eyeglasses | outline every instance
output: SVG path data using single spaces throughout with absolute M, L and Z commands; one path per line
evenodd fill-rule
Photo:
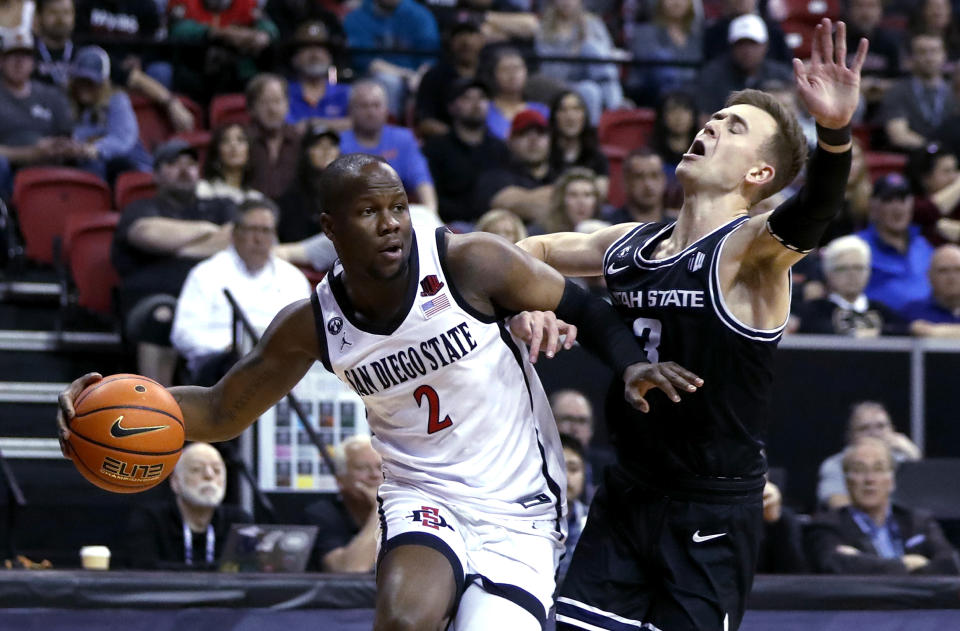
M 859 272 L 863 272 L 868 271 L 869 267 L 865 265 L 859 265 L 854 264 L 850 265 L 839 265 L 835 267 L 830 271 L 838 273 Z
M 568 415 L 562 414 L 556 416 L 555 419 L 556 423 L 571 423 L 589 425 L 592 423 L 592 418 L 588 416 Z
M 235 230 L 254 234 L 271 235 L 276 234 L 276 228 L 271 226 L 255 226 L 240 224 L 236 224 Z

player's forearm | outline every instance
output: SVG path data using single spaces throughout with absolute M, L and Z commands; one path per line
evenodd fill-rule
M 553 234 L 540 235 L 521 240 L 517 245 L 533 256 L 549 265 L 564 275 L 579 277 L 598 276 L 602 274 L 602 261 L 603 253 L 589 247 L 589 235 L 577 233 L 551 233 Z

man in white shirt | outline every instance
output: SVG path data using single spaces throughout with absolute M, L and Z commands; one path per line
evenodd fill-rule
M 174 346 L 185 357 L 191 380 L 199 385 L 212 385 L 222 376 L 236 358 L 232 352 L 233 320 L 231 307 L 223 292 L 225 288 L 230 290 L 255 328 L 261 333 L 281 309 L 291 303 L 309 296 L 309 282 L 300 270 L 270 253 L 276 243 L 277 207 L 271 200 L 263 198 L 244 201 L 239 208 L 238 221 L 233 230 L 231 246 L 195 266 L 189 274 L 179 297 L 171 337 Z

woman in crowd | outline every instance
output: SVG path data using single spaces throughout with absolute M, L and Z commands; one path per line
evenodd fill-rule
M 522 220 L 512 212 L 505 209 L 493 209 L 483 214 L 477 221 L 475 225 L 475 230 L 481 232 L 496 234 L 503 237 L 512 243 L 515 243 L 527 237 L 527 231 Z
M 908 159 L 906 171 L 914 195 L 913 222 L 921 227 L 924 235 L 935 247 L 949 242 L 956 243 L 960 242 L 960 173 L 956 156 L 945 148 L 936 144 L 932 144 L 911 154 Z
M 606 26 L 598 16 L 584 9 L 582 0 L 549 0 L 542 15 L 539 32 L 535 40 L 535 50 L 539 56 L 569 56 L 601 58 L 610 58 L 618 55 Z M 620 108 L 623 101 L 623 91 L 620 84 L 618 66 L 613 63 L 583 63 L 556 61 L 545 61 L 540 64 L 540 73 L 573 86 L 583 97 L 588 109 L 592 123 L 597 124 L 603 110 Z
M 657 0 L 654 19 L 634 28 L 630 44 L 630 50 L 634 59 L 664 61 L 701 62 L 703 55 L 703 24 L 700 0 Z M 654 105 L 665 92 L 678 89 L 694 80 L 697 73 L 697 66 L 652 65 L 654 66 L 632 66 L 626 82 L 627 92 L 639 105 Z
M 333 129 L 321 124 L 308 127 L 302 139 L 295 180 L 287 191 L 278 201 L 281 210 L 278 234 L 281 243 L 298 242 L 321 233 L 319 220 L 320 210 L 318 205 L 319 195 L 319 180 L 325 168 L 340 155 L 339 134 Z
M 524 95 L 528 74 L 526 62 L 518 50 L 509 46 L 498 50 L 493 56 L 487 71 L 487 82 L 491 89 L 491 99 L 487 117 L 487 126 L 491 134 L 502 140 L 508 139 L 511 124 L 515 115 L 528 108 L 537 110 L 545 117 L 550 116 L 547 106 L 541 103 L 524 101 Z
M 586 105 L 581 95 L 574 91 L 567 91 L 558 95 L 551 104 L 550 122 L 550 168 L 556 173 L 562 173 L 572 167 L 581 167 L 591 169 L 597 176 L 597 184 L 600 190 L 601 198 L 605 198 L 609 182 L 609 167 L 607 159 L 599 148 L 596 128 L 588 122 Z
M 916 4 L 914 11 L 909 18 L 909 30 L 911 34 L 929 34 L 938 35 L 943 38 L 948 60 L 955 63 L 960 57 L 960 26 L 952 18 L 952 12 L 953 8 L 949 0 L 922 0 Z
M 204 163 L 202 177 L 197 188 L 197 196 L 203 198 L 228 198 L 239 204 L 247 199 L 262 197 L 261 193 L 250 186 L 253 175 L 253 168 L 249 158 L 250 154 L 250 140 L 244 127 L 238 123 L 229 123 L 214 130 L 211 137 L 209 152 Z
M 132 170 L 151 171 L 151 158 L 140 141 L 138 124 L 129 96 L 122 90 L 114 88 L 110 80 L 110 59 L 102 47 L 88 46 L 77 51 L 70 69 L 68 93 L 75 122 L 73 137 L 81 146 L 82 154 L 79 160 L 82 168 L 93 172 L 112 183 L 118 173 Z
M 549 233 L 574 231 L 581 222 L 598 217 L 602 199 L 595 174 L 591 170 L 575 166 L 562 174 L 554 184 L 551 199 L 549 214 L 544 218 L 542 232 Z M 530 233 L 535 233 L 533 228 Z
M 669 179 L 673 180 L 675 169 L 691 145 L 699 129 L 698 114 L 693 96 L 687 92 L 676 91 L 665 94 L 658 106 L 651 138 L 651 149 L 660 156 Z

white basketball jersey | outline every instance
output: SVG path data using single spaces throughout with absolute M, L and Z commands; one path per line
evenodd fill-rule
M 313 303 L 325 366 L 364 399 L 375 448 L 382 456 L 385 479 L 433 494 L 455 505 L 515 519 L 555 519 L 560 522 L 565 511 L 565 474 L 559 437 L 545 393 L 521 343 L 512 337 L 499 319 L 482 315 L 464 301 L 445 273 L 446 230 L 414 229 L 406 307 L 392 324 L 380 331 L 358 323 L 341 280 L 342 269 L 338 263 L 317 287 Z

